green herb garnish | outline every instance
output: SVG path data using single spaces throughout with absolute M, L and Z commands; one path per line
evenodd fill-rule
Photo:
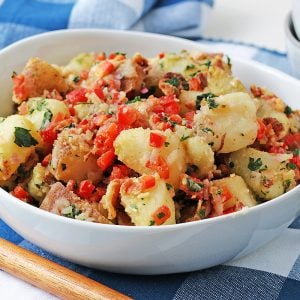
M 191 137 L 188 135 L 187 136 L 183 135 L 182 137 L 181 135 L 180 141 L 184 141 L 188 139 L 189 138 Z
M 78 83 L 80 80 L 80 76 L 75 76 L 73 79 L 74 84 L 75 83 Z
M 234 167 L 234 163 L 232 161 L 229 163 L 229 167 L 232 168 Z
M 290 115 L 292 112 L 293 114 L 293 112 L 290 106 L 286 106 L 284 110 L 284 112 L 286 115 Z
M 188 65 L 187 65 L 185 69 L 186 71 L 189 70 L 196 68 L 195 67 L 195 65 L 194 64 L 190 64 Z
M 284 180 L 283 183 L 284 193 L 287 192 L 287 191 L 291 184 L 291 179 L 286 179 L 288 180 Z
M 136 96 L 132 99 L 127 101 L 126 104 L 129 104 L 139 102 L 141 101 L 141 97 L 140 96 Z
M 215 108 L 218 106 L 217 102 L 216 104 L 213 98 L 214 98 L 217 96 L 211 93 L 203 93 L 205 94 L 198 95 L 196 98 L 196 109 L 200 109 L 202 100 L 206 100 L 210 109 Z M 214 101 L 209 101 L 212 100 Z
M 262 162 L 261 158 L 257 158 L 256 161 L 254 158 L 250 157 L 249 158 L 248 169 L 252 171 L 256 171 L 260 169 L 262 166 Z
M 44 129 L 51 121 L 53 116 L 52 112 L 48 109 L 47 109 L 44 114 L 42 123 L 40 129 Z
M 14 132 L 15 138 L 14 143 L 18 145 L 20 147 L 29 147 L 34 146 L 38 144 L 38 141 L 32 137 L 31 133 L 30 135 L 30 130 L 20 127 L 15 127 L 15 131 Z
M 173 86 L 178 87 L 180 83 L 179 79 L 176 77 L 172 77 L 172 78 L 166 81 L 168 83 Z
M 214 131 L 212 129 L 205 127 L 207 128 L 202 128 L 201 130 L 206 133 L 211 132 L 214 136 Z
M 67 165 L 65 163 L 61 163 L 61 168 L 63 171 L 67 169 Z
M 163 212 L 159 212 L 157 215 L 158 218 L 161 219 L 165 217 L 165 213 Z
M 170 183 L 166 183 L 167 190 L 171 190 L 173 187 Z
M 288 162 L 286 166 L 288 166 L 286 167 L 292 170 L 295 170 L 296 168 L 296 164 L 289 162 L 289 164 Z
M 79 209 L 73 204 L 69 206 L 64 208 L 61 212 L 63 216 L 74 219 L 74 218 L 82 213 L 83 212 Z
M 204 184 L 195 182 L 195 181 L 188 177 L 186 178 L 187 182 L 187 186 L 189 190 L 193 192 L 197 192 L 201 191 L 201 190 L 204 186 Z
M 149 225 L 149 226 L 153 226 L 155 224 L 154 220 L 150 220 Z

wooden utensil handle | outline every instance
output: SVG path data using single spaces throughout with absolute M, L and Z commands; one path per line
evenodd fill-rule
M 74 299 L 78 300 L 82 299 L 86 300 L 99 299 L 117 299 L 119 300 L 132 299 L 108 287 L 86 277 L 66 268 L 47 259 L 41 257 L 31 252 L 5 240 L 0 237 L 0 269 L 1 269 L 27 282 L 63 299 Z

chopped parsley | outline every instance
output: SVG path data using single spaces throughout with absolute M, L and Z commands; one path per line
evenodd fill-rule
M 226 56 L 227 59 L 227 63 L 230 68 L 231 66 L 231 60 L 229 56 Z
M 205 218 L 206 212 L 206 210 L 205 209 L 201 209 L 198 211 L 198 215 L 201 219 Z
M 287 166 L 286 164 L 287 168 L 288 168 L 292 170 L 295 170 L 296 169 L 296 165 L 294 163 L 290 162 L 288 164 L 287 162 Z
M 140 96 L 136 96 L 132 99 L 127 101 L 126 104 L 132 104 L 130 103 L 140 102 L 141 101 L 141 97 Z
M 166 183 L 167 190 L 171 190 L 173 187 L 170 183 Z
M 184 81 L 182 84 L 184 90 L 188 91 L 189 90 L 189 86 L 188 82 Z
M 74 218 L 82 213 L 83 212 L 79 209 L 73 204 L 69 206 L 64 208 L 61 212 L 63 216 L 74 219 Z
M 165 213 L 163 212 L 159 212 L 157 215 L 158 218 L 161 219 L 165 217 Z
M 208 66 L 207 67 L 208 69 L 211 65 L 211 61 L 209 59 L 207 62 L 202 65 Z
M 180 83 L 179 79 L 176 77 L 172 77 L 172 78 L 166 81 L 168 83 L 173 86 L 178 87 Z
M 169 142 L 165 142 L 164 145 L 166 147 L 167 147 L 171 144 Z
M 17 170 L 17 175 L 21 178 L 23 179 L 29 176 L 30 173 L 31 172 L 25 169 L 25 165 L 23 163 L 21 164 L 20 165 Z
M 286 179 L 288 180 L 284 180 L 283 183 L 284 193 L 287 192 L 287 191 L 289 188 L 291 184 L 291 179 Z
M 149 225 L 149 226 L 153 226 L 155 224 L 154 220 L 150 220 Z
M 75 76 L 73 79 L 74 84 L 75 83 L 78 83 L 80 80 L 80 76 Z
M 42 123 L 40 129 L 44 129 L 51 121 L 53 116 L 52 112 L 48 109 L 47 109 L 44 114 Z
M 187 136 L 183 135 L 182 137 L 181 135 L 180 141 L 184 141 L 188 139 L 189 138 L 191 137 L 188 135 Z
M 249 158 L 248 169 L 252 171 L 256 171 L 260 169 L 262 166 L 262 162 L 261 158 L 257 158 L 256 161 L 254 158 L 250 157 Z
M 234 168 L 234 163 L 231 161 L 229 164 L 230 169 L 231 168 Z
M 124 52 L 120 52 L 118 51 L 114 53 L 117 55 L 121 55 L 126 56 L 126 53 Z
M 187 65 L 185 70 L 187 71 L 188 70 L 194 69 L 195 67 L 195 65 L 194 64 L 190 64 L 188 65 Z
M 300 149 L 295 149 L 293 152 L 293 153 L 295 156 L 299 156 L 300 154 Z
M 61 163 L 61 168 L 63 171 L 67 169 L 67 165 L 65 163 Z
M 207 127 L 206 128 L 202 128 L 201 130 L 206 133 L 211 132 L 214 136 L 214 131 L 211 129 Z
M 219 105 L 214 101 L 213 97 L 214 98 L 217 96 L 211 93 L 203 93 L 205 94 L 198 95 L 196 99 L 196 109 L 200 109 L 202 100 L 206 100 L 210 109 L 215 108 Z
M 189 190 L 190 191 L 194 192 L 198 192 L 202 190 L 201 189 L 205 186 L 201 183 L 198 183 L 191 179 L 191 178 L 188 177 L 186 178 L 187 182 L 187 186 Z
M 211 146 L 211 147 L 214 146 L 214 142 L 210 142 L 207 144 Z
M 36 106 L 36 108 L 38 111 L 42 111 L 47 105 L 47 103 L 45 99 L 40 99 L 42 100 L 37 101 Z
M 31 131 L 21 127 L 15 127 L 15 131 L 14 132 L 15 138 L 14 143 L 18 145 L 20 147 L 29 147 L 34 146 L 38 144 L 38 142 L 35 138 L 34 139 L 30 133 L 30 132 Z
M 293 112 L 290 106 L 287 105 L 284 110 L 284 113 L 287 115 L 289 115 Z

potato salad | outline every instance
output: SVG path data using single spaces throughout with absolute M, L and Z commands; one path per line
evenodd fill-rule
M 138 53 L 131 57 L 122 52 L 106 53 L 81 53 L 62 66 L 55 65 L 36 57 L 30 58 L 21 72 L 12 74 L 13 88 L 12 100 L 16 108 L 15 114 L 0 118 L 0 186 L 20 200 L 55 214 L 77 220 L 109 224 L 139 226 L 155 226 L 197 221 L 228 214 L 274 199 L 297 185 L 300 177 L 300 113 L 290 107 L 279 97 L 264 87 L 253 85 L 248 89 L 232 74 L 230 57 L 222 54 L 181 51 L 180 53 L 162 53 L 150 58 Z

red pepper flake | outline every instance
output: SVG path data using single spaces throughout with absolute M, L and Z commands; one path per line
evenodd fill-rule
M 153 220 L 156 225 L 161 225 L 167 221 L 171 216 L 171 212 L 168 206 L 164 205 L 160 207 L 152 214 L 152 216 Z
M 84 180 L 80 182 L 79 188 L 77 192 L 77 193 L 81 198 L 88 199 L 92 194 L 95 188 L 95 187 L 90 180 Z
M 149 144 L 152 148 L 153 147 L 159 148 L 163 146 L 166 140 L 166 136 L 153 132 L 150 132 L 150 139 Z

